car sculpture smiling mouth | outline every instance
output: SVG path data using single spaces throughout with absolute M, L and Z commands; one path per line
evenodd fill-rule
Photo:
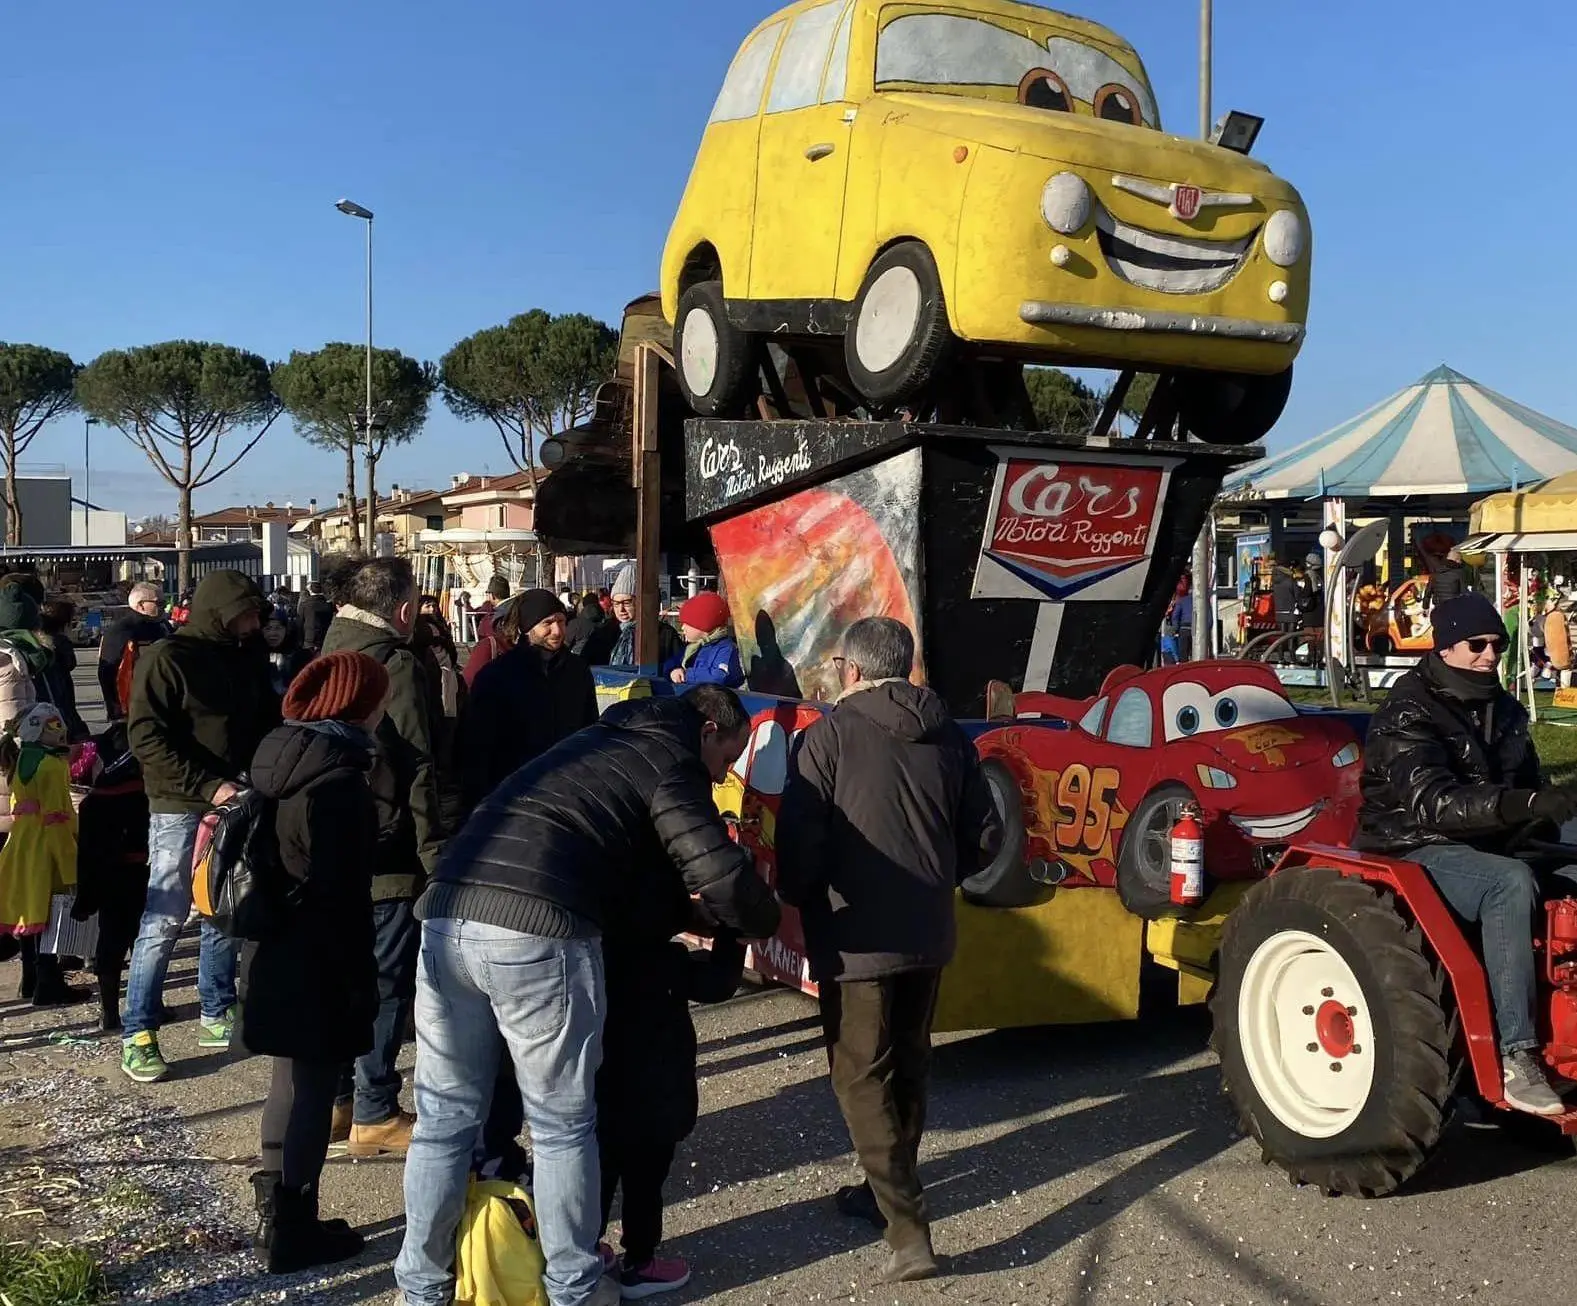
M 1304 334 L 1311 260 L 1309 219 L 1296 190 L 1257 161 L 1221 146 L 1164 133 L 1145 68 L 1132 47 L 1103 26 L 1012 0 L 954 0 L 946 5 L 868 0 L 803 0 L 766 20 L 747 38 L 724 80 L 662 258 L 662 292 L 686 398 L 704 416 L 740 411 L 756 382 L 756 341 L 841 343 L 846 381 L 868 406 L 889 409 L 914 401 L 960 345 L 976 357 L 1128 368 L 1169 374 L 1185 424 L 1206 438 L 1238 443 L 1258 439 L 1279 416 Z

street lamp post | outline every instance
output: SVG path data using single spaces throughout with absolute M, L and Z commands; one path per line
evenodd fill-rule
M 365 436 L 368 480 L 366 547 L 369 554 L 373 553 L 376 528 L 376 495 L 373 480 L 373 277 L 373 212 L 343 197 L 335 206 L 340 212 L 366 222 L 366 399 L 361 426 Z M 350 507 L 354 513 L 354 502 Z
M 1204 660 L 1212 655 L 1215 633 L 1215 598 L 1213 508 L 1208 506 L 1204 522 L 1194 549 L 1192 568 L 1193 642 L 1192 655 L 1195 660 Z M 1212 133 L 1213 67 L 1213 0 L 1201 0 L 1199 65 L 1200 71 L 1199 98 L 1200 132 L 1202 139 L 1209 140 Z
M 83 547 L 91 546 L 90 529 L 90 497 L 91 475 L 90 444 L 90 428 L 98 423 L 98 419 L 90 416 L 84 416 L 84 471 L 83 504 L 84 520 Z

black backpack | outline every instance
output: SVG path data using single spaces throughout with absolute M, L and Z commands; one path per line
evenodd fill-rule
M 224 935 L 243 941 L 262 941 L 281 930 L 294 896 L 281 862 L 276 829 L 277 802 L 248 787 L 204 815 L 199 826 L 192 858 L 194 903 L 199 914 Z

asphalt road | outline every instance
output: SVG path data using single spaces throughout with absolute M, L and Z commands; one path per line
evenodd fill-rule
M 885 1289 L 872 1282 L 883 1257 L 879 1243 L 832 1211 L 830 1193 L 853 1176 L 851 1152 L 824 1076 L 813 1006 L 795 993 L 765 989 L 697 1013 L 703 1118 L 679 1155 L 670 1184 L 667 1250 L 692 1260 L 695 1282 L 670 1300 L 695 1303 L 940 1302 L 1007 1306 L 1070 1302 L 1317 1306 L 1481 1300 L 1503 1306 L 1563 1300 L 1570 1294 L 1564 1211 L 1577 1162 L 1536 1154 L 1487 1126 L 1462 1126 L 1419 1180 L 1392 1199 L 1364 1202 L 1295 1189 L 1234 1132 L 1198 1012 L 1130 1025 L 950 1036 L 939 1048 L 923 1167 L 948 1276 L 932 1283 Z M 176 1202 L 169 1219 L 216 1218 L 242 1230 L 267 1064 L 195 1048 L 194 946 L 185 942 L 169 991 L 185 1018 L 164 1037 L 176 1074 L 163 1085 L 136 1087 L 116 1072 L 116 1040 L 74 1046 L 60 1039 L 94 1037 L 91 1006 L 41 1013 L 0 1001 L 0 1185 L 38 1161 L 71 1166 L 88 1189 L 149 1176 L 153 1202 Z M 188 1303 L 280 1301 L 392 1302 L 389 1267 L 401 1233 L 401 1163 L 340 1160 L 332 1162 L 324 1182 L 324 1208 L 352 1219 L 371 1239 L 365 1257 L 331 1278 L 272 1282 L 205 1249 L 166 1252 L 185 1259 L 146 1300 Z M 82 1111 L 114 1116 L 113 1134 L 140 1144 L 116 1160 L 86 1160 Z M 0 994 L 14 994 L 16 964 L 0 965 Z

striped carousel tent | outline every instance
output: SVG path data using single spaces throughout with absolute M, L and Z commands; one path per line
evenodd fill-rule
M 1228 478 L 1222 493 L 1227 498 L 1376 500 L 1426 496 L 1477 496 L 1541 481 L 1577 469 L 1577 430 L 1482 386 L 1449 367 L 1443 366 L 1341 425 L 1287 451 L 1254 463 Z

